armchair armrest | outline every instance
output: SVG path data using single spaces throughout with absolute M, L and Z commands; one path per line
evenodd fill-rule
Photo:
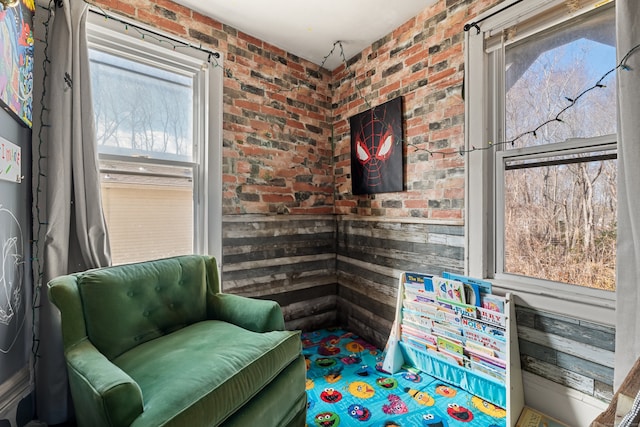
M 74 345 L 66 351 L 68 373 L 77 417 L 80 425 L 117 427 L 122 426 L 129 426 L 136 417 L 143 412 L 143 402 L 142 393 L 138 385 L 131 377 L 110 361 L 102 354 L 87 340 L 83 340 Z
M 268 300 L 263 300 L 230 294 L 217 293 L 208 295 L 208 312 L 209 318 L 223 320 L 255 332 L 265 332 L 279 330 L 285 330 L 284 317 L 281 309 L 277 302 Z

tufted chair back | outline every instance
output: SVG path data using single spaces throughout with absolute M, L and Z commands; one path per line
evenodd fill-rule
M 58 278 L 51 282 L 61 282 L 65 285 L 53 287 L 52 297 L 59 303 L 75 306 L 76 315 L 63 318 L 63 329 L 73 333 L 64 333 L 65 349 L 74 344 L 67 340 L 80 340 L 87 337 L 96 348 L 110 360 L 140 344 L 207 318 L 207 295 L 219 292 L 217 269 L 214 258 L 195 254 L 153 261 L 97 269 Z

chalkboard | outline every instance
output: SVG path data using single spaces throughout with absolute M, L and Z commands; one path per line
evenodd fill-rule
M 0 179 L 0 385 L 9 379 L 29 364 L 32 338 L 31 323 L 31 300 L 32 296 L 31 261 L 31 148 L 31 130 L 22 126 L 4 111 L 0 109 L 0 150 L 0 159 L 5 156 L 3 164 L 5 168 L 20 168 L 20 182 Z M 19 148 L 19 159 L 16 152 Z

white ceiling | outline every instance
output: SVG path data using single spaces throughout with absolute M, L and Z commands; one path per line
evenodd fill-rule
M 319 65 L 325 60 L 324 67 L 332 71 L 343 62 L 339 47 L 336 47 L 332 55 L 324 59 L 331 51 L 336 41 L 341 41 L 344 49 L 344 56 L 348 59 L 401 25 L 438 0 L 324 0 L 311 2 L 300 0 L 175 0 L 180 4 L 188 7 L 212 18 L 300 57 Z

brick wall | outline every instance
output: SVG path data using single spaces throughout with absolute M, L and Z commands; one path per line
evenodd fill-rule
M 95 3 L 107 11 L 114 11 L 182 38 L 220 51 L 224 56 L 223 167 L 223 214 L 263 213 L 318 214 L 333 213 L 333 185 L 331 135 L 331 112 L 330 73 L 316 65 L 203 15 L 167 0 L 137 0 L 130 2 L 114 0 L 99 0 Z
M 364 50 L 331 73 L 307 61 L 189 9 L 166 0 L 137 0 L 133 2 L 114 0 L 98 0 L 96 4 L 180 37 L 220 51 L 224 54 L 224 149 L 223 156 L 224 214 L 264 213 L 317 214 L 335 213 L 369 216 L 462 219 L 464 206 L 464 158 L 457 153 L 464 143 L 464 103 L 462 97 L 463 61 L 463 23 L 500 0 L 450 0 L 438 2 Z M 404 96 L 406 192 L 366 196 L 351 195 L 349 117 L 398 96 Z M 335 137 L 331 141 L 332 126 Z M 446 154 L 429 154 L 435 151 Z
M 464 198 L 464 159 L 458 152 L 464 145 L 464 101 L 462 95 L 464 68 L 464 24 L 481 11 L 499 2 L 495 0 L 449 0 L 438 2 L 367 48 L 334 71 L 332 87 L 333 91 L 335 150 L 336 212 L 340 214 L 356 214 L 365 216 L 402 217 L 455 220 L 463 220 Z M 403 96 L 405 128 L 405 192 L 373 195 L 355 196 L 351 194 L 349 117 L 399 96 Z

